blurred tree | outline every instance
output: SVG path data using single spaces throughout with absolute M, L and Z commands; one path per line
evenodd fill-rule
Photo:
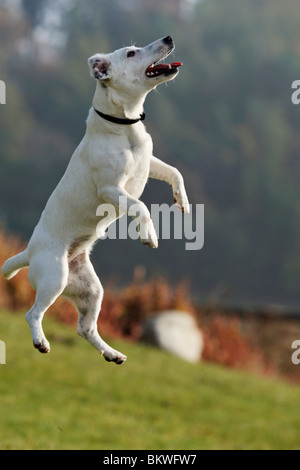
M 37 26 L 40 22 L 46 6 L 49 0 L 22 0 L 22 5 L 24 13 L 30 24 L 33 28 Z

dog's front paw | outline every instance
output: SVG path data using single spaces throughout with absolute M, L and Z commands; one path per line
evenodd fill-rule
M 142 240 L 142 243 L 150 248 L 158 248 L 158 242 L 154 242 L 151 240 Z
M 178 171 L 175 171 L 171 184 L 171 186 L 173 190 L 173 194 L 174 202 L 179 208 L 183 212 L 188 214 L 190 211 L 190 207 L 188 199 L 186 194 L 183 177 L 182 176 Z
M 150 219 L 147 224 L 143 226 L 143 230 L 140 231 L 140 235 L 142 243 L 151 248 L 157 248 L 158 246 L 158 241 L 157 236 L 152 220 Z
M 188 214 L 190 211 L 190 207 L 188 199 L 184 188 L 175 188 L 173 194 L 174 199 L 174 203 L 181 209 L 181 211 Z

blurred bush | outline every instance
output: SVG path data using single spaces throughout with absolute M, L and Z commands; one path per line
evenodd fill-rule
M 28 271 L 23 269 L 13 278 L 9 282 L 0 275 L 0 307 L 14 311 L 26 308 L 34 303 L 35 294 L 28 281 Z M 6 259 L 22 251 L 25 247 L 18 237 L 12 236 L 8 237 L 0 230 L 0 265 L 2 266 Z

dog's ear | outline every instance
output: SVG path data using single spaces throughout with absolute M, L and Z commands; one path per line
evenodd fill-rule
M 109 78 L 110 78 L 110 62 L 106 56 L 99 54 L 95 54 L 88 59 L 88 63 L 91 76 L 96 79 L 101 80 L 105 80 Z

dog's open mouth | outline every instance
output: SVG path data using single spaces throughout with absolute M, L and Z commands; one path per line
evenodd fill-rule
M 183 65 L 181 62 L 174 62 L 170 64 L 159 63 L 158 66 L 154 63 L 149 66 L 146 71 L 146 76 L 150 78 L 159 77 L 157 76 L 164 75 L 169 75 L 173 74 L 177 72 L 179 67 Z

